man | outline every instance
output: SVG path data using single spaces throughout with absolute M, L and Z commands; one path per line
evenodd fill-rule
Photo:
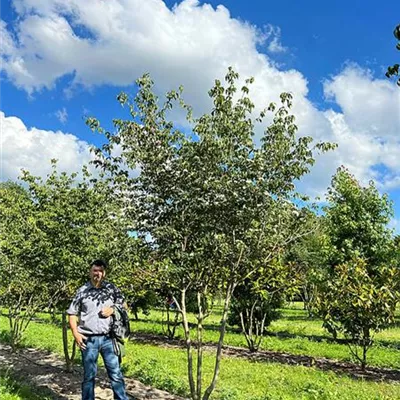
M 110 380 L 115 400 L 128 400 L 125 389 L 125 385 L 117 354 L 115 353 L 112 339 L 110 335 L 111 324 L 115 306 L 123 307 L 124 299 L 119 289 L 111 283 L 104 281 L 106 266 L 105 262 L 101 260 L 96 260 L 91 264 L 90 273 L 90 280 L 78 290 L 67 312 L 69 316 L 69 324 L 76 342 L 81 350 L 84 370 L 84 376 L 82 384 L 82 400 L 94 400 L 95 379 L 97 372 L 97 363 L 99 352 L 102 357 Z

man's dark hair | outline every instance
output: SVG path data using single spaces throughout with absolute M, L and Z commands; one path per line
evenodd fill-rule
M 105 270 L 107 267 L 107 266 L 106 262 L 100 259 L 97 259 L 93 261 L 90 265 L 92 268 L 92 266 L 96 266 L 103 267 Z

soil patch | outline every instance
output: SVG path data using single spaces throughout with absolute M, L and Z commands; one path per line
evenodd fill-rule
M 56 355 L 47 351 L 29 348 L 23 349 L 17 353 L 12 353 L 11 348 L 7 345 L 0 343 L 0 364 L 2 369 L 9 369 L 19 379 L 43 391 L 45 395 L 58 400 L 81 400 L 81 390 L 82 368 L 75 365 L 73 372 L 67 373 L 64 368 L 64 363 L 62 359 Z M 144 400 L 183 400 L 181 397 L 175 396 L 168 393 L 145 385 L 138 381 L 130 378 L 125 378 L 128 394 L 130 399 Z M 98 375 L 96 383 L 96 400 L 112 400 L 113 396 L 108 381 L 105 370 L 99 367 Z

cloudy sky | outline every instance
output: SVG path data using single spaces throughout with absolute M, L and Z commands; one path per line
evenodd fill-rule
M 325 192 L 337 167 L 345 164 L 364 184 L 373 178 L 382 192 L 388 192 L 395 205 L 396 218 L 400 220 L 400 89 L 383 75 L 387 66 L 400 60 L 392 30 L 400 21 L 390 2 L 377 4 L 375 0 L 336 0 L 332 2 L 290 0 L 283 2 L 226 0 L 204 2 L 189 0 L 179 2 L 155 0 L 1 0 L 1 83 L 0 125 L 1 141 L 1 180 L 16 179 L 22 166 L 39 175 L 45 175 L 49 170 L 49 159 L 57 158 L 62 169 L 71 172 L 90 160 L 89 143 L 100 144 L 101 138 L 90 132 L 84 123 L 85 116 L 95 115 L 107 126 L 114 117 L 127 117 L 114 98 L 122 90 L 133 93 L 135 79 L 146 72 L 150 72 L 160 94 L 183 83 L 185 90 L 185 99 L 199 113 L 209 111 L 207 92 L 215 78 L 222 78 L 230 65 L 244 77 L 254 76 L 252 96 L 260 108 L 277 98 L 281 91 L 291 91 L 294 96 L 294 109 L 300 133 L 338 143 L 336 152 L 320 157 L 313 171 L 301 184 L 301 189 L 312 195 L 320 195 Z

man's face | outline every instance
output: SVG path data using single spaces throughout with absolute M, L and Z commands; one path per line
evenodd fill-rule
M 90 279 L 95 283 L 100 283 L 105 276 L 105 271 L 103 267 L 101 266 L 99 266 L 93 265 L 90 270 Z

